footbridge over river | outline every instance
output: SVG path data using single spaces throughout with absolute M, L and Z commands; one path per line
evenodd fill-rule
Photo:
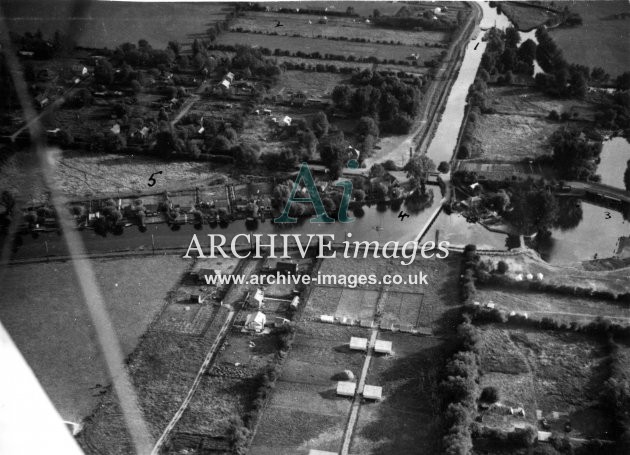
M 630 204 L 630 192 L 622 189 L 603 184 L 592 182 L 585 182 L 571 181 L 566 183 L 557 193 L 562 194 L 567 194 L 581 196 L 589 195 L 598 197 L 610 201 Z

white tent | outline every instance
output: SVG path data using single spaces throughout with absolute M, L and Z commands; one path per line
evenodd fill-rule
M 377 400 L 381 400 L 382 398 L 382 387 L 380 386 L 365 385 L 363 391 L 363 397 L 367 399 Z
M 356 384 L 355 382 L 345 381 L 340 381 L 337 383 L 337 387 L 336 392 L 338 395 L 351 397 L 354 396 L 356 389 Z
M 255 331 L 256 332 L 261 332 L 264 328 L 266 321 L 266 316 L 261 311 L 257 311 L 248 315 L 246 319 L 245 326 L 246 329 Z
M 351 337 L 349 345 L 351 350 L 359 350 L 366 351 L 367 349 L 367 338 Z
M 388 354 L 392 354 L 392 342 L 390 341 L 380 340 L 376 340 L 374 348 L 375 352 L 380 353 Z

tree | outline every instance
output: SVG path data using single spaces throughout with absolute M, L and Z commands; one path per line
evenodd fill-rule
M 442 161 L 438 166 L 437 170 L 441 173 L 448 173 L 450 170 L 450 165 L 448 162 L 444 161 Z
M 358 202 L 363 202 L 365 199 L 366 194 L 364 190 L 361 189 L 357 189 L 353 191 L 353 195 L 354 199 Z
M 483 389 L 481 394 L 480 397 L 480 401 L 483 402 L 491 404 L 496 402 L 499 401 L 499 392 L 497 388 L 493 386 L 488 386 Z
M 175 55 L 179 55 L 180 51 L 180 44 L 176 41 L 169 41 L 168 44 L 168 48 L 172 50 L 173 51 Z
M 508 270 L 509 269 L 508 265 L 504 260 L 503 262 L 502 260 L 498 262 L 497 267 L 497 272 L 500 274 L 505 274 Z
M 378 138 L 379 134 L 379 130 L 378 126 L 376 122 L 372 117 L 364 116 L 359 121 L 357 125 L 356 130 L 357 135 L 361 136 L 372 135 Z
M 339 85 L 334 88 L 332 94 L 332 99 L 334 104 L 339 108 L 344 109 L 348 106 L 352 92 L 351 88 L 346 85 Z
M 140 83 L 136 80 L 135 79 L 130 82 L 130 86 L 134 93 L 139 93 L 142 91 L 142 87 Z
M 113 82 L 114 76 L 114 70 L 112 64 L 108 60 L 100 59 L 95 69 L 94 75 L 95 79 L 98 84 L 102 84 L 108 86 Z
M 381 12 L 378 9 L 374 9 L 372 14 L 374 18 L 378 18 L 381 16 Z
M 510 25 L 505 31 L 505 44 L 506 48 L 516 48 L 521 40 L 520 34 L 516 28 Z
M 317 138 L 320 138 L 327 135 L 330 126 L 327 117 L 325 113 L 320 110 L 314 117 L 312 121 L 312 128 Z
M 253 146 L 243 143 L 232 149 L 232 154 L 234 158 L 234 163 L 238 168 L 245 169 L 250 169 L 254 167 L 258 164 L 257 153 Z
M 405 165 L 404 170 L 408 171 L 412 176 L 421 182 L 426 182 L 428 176 L 428 172 L 435 170 L 435 165 L 433 161 L 425 154 L 421 154 L 415 156 L 411 158 L 407 164 Z
M 630 72 L 628 71 L 627 71 L 617 77 L 616 81 L 616 85 L 618 90 L 626 90 L 630 89 Z
M 379 178 L 384 176 L 385 175 L 385 171 L 384 167 L 380 164 L 379 163 L 375 163 L 370 169 L 370 178 Z

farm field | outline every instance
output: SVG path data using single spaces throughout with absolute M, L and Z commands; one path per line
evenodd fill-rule
M 482 422 L 487 425 L 508 428 L 518 422 L 536 423 L 536 410 L 540 410 L 543 416 L 547 416 L 554 431 L 558 431 L 567 419 L 571 421 L 573 429 L 568 435 L 573 438 L 604 437 L 612 424 L 599 407 L 599 395 L 605 376 L 603 362 L 607 359 L 603 343 L 596 338 L 568 332 L 540 331 L 525 329 L 503 329 L 498 325 L 487 325 L 480 328 L 482 343 L 480 366 L 482 373 L 480 387 L 493 386 L 499 390 L 500 402 L 503 406 L 524 407 L 525 416 L 515 417 L 504 411 L 504 407 L 498 406 L 482 412 Z M 553 411 L 565 417 L 553 418 Z
M 501 11 L 510 18 L 510 19 L 520 31 L 526 32 L 539 27 L 551 18 L 555 17 L 554 13 L 539 8 L 535 8 L 524 6 L 509 2 L 500 2 Z
M 348 344 L 351 336 L 368 337 L 368 329 L 331 325 L 304 321 L 299 324 L 290 354 L 285 362 L 271 399 L 262 415 L 250 452 L 252 454 L 265 455 L 270 454 L 293 455 L 308 454 L 309 449 L 336 451 L 340 450 L 344 428 L 351 405 L 351 399 L 337 396 L 335 390 L 338 375 L 348 369 L 358 378 L 366 354 L 356 351 L 350 351 Z
M 403 455 L 421 453 L 438 453 L 441 439 L 440 402 L 437 387 L 440 380 L 440 371 L 450 348 L 449 342 L 434 337 L 419 337 L 402 333 L 380 332 L 377 338 L 392 342 L 394 354 L 390 356 L 375 355 L 372 359 L 365 384 L 383 386 L 383 398 L 381 402 L 362 401 L 358 419 L 353 435 L 350 450 L 353 455 L 394 453 Z
M 468 121 L 467 128 L 471 136 L 469 149 L 473 160 L 512 162 L 520 162 L 526 159 L 532 159 L 552 153 L 548 142 L 549 136 L 567 122 L 548 120 L 549 113 L 555 110 L 558 114 L 567 113 L 574 119 L 570 122 L 593 120 L 593 106 L 588 102 L 576 100 L 559 100 L 550 98 L 529 88 L 515 87 L 497 87 L 493 86 L 488 89 L 488 103 L 495 112 L 491 114 L 478 114 L 474 121 Z
M 396 46 L 372 43 L 359 43 L 344 41 L 338 41 L 318 39 L 307 37 L 290 37 L 256 34 L 228 32 L 222 34 L 217 38 L 216 43 L 222 45 L 253 45 L 273 50 L 277 49 L 288 50 L 292 52 L 301 51 L 307 53 L 319 52 L 322 56 L 326 54 L 343 55 L 347 57 L 351 56 L 358 58 L 376 57 L 380 60 L 385 59 L 405 60 L 413 53 L 420 53 L 419 66 L 426 60 L 437 58 L 442 49 L 413 46 L 408 45 Z
M 416 326 L 431 327 L 435 331 L 448 331 L 453 329 L 456 324 L 454 320 L 456 309 L 459 304 L 459 300 L 456 283 L 459 276 L 459 263 L 456 257 L 442 259 L 426 259 L 418 258 L 409 265 L 400 265 L 400 259 L 372 259 L 368 260 L 354 259 L 326 259 L 321 269 L 330 274 L 345 274 L 349 268 L 356 274 L 374 275 L 378 276 L 399 274 L 406 279 L 412 275 L 424 272 L 427 276 L 428 286 L 407 284 L 393 285 L 386 290 L 393 295 L 387 298 L 384 308 L 379 308 L 383 318 L 396 318 L 400 320 L 405 316 L 404 311 L 399 317 L 400 301 L 396 301 L 396 296 L 402 294 L 411 294 L 404 299 L 415 300 L 420 308 Z M 332 314 L 336 309 L 333 294 L 337 295 L 339 291 L 326 289 L 321 296 L 310 310 L 307 305 L 306 314 L 317 317 L 321 314 Z M 379 289 L 380 285 L 365 284 L 359 291 L 364 292 Z M 406 321 L 407 325 L 415 321 Z M 408 310 L 413 311 L 412 304 Z
M 71 23 L 78 29 L 77 42 L 80 46 L 99 48 L 107 47 L 112 49 L 125 42 L 137 43 L 141 39 L 146 39 L 153 47 L 164 49 L 170 40 L 185 41 L 197 34 L 203 34 L 210 24 L 223 20 L 231 8 L 227 3 L 174 3 L 118 2 L 91 2 L 83 16 Z M 45 36 L 52 36 L 56 29 L 66 33 L 69 27 L 68 18 L 71 14 L 72 2 L 57 2 L 53 9 L 46 0 L 10 0 L 3 3 L 2 11 L 9 30 L 21 33 L 32 32 L 40 28 Z M 44 16 L 32 12 L 47 11 Z
M 82 299 L 71 262 L 50 263 L 17 265 L 7 268 L 3 280 L 3 291 L 0 300 L 0 317 L 4 325 L 61 415 L 67 420 L 78 421 L 89 413 L 96 403 L 98 394 L 110 381 L 87 307 Z M 125 356 L 131 353 L 149 324 L 162 308 L 166 294 L 177 282 L 190 263 L 176 256 L 162 256 L 131 259 L 96 259 L 92 264 L 105 304 Z M 33 277 L 37 277 L 37 284 L 32 283 Z
M 626 303 L 614 301 L 610 301 L 558 294 L 521 291 L 513 289 L 507 290 L 485 287 L 480 287 L 476 299 L 483 303 L 494 302 L 498 309 L 509 311 L 527 312 L 530 318 L 539 319 L 550 317 L 565 322 L 591 322 L 599 316 L 607 318 L 624 325 L 630 323 L 630 309 Z
M 242 285 L 231 288 L 224 298 L 225 306 L 217 306 L 213 316 L 203 326 L 203 330 L 193 335 L 176 331 L 179 320 L 172 321 L 172 328 L 161 324 L 159 319 L 149 328 L 127 362 L 131 381 L 138 392 L 138 401 L 152 436 L 157 439 L 179 407 L 190 389 L 201 366 L 230 312 L 229 305 L 237 305 L 241 302 L 246 290 Z M 81 434 L 80 441 L 84 448 L 106 448 L 109 454 L 129 454 L 131 441 L 125 430 L 117 398 L 113 392 L 108 391 L 87 421 L 87 425 Z M 221 422 L 216 422 L 217 426 L 213 428 L 198 412 L 206 403 L 202 394 L 202 403 L 195 401 L 191 413 L 184 422 L 201 431 L 218 431 L 223 428 Z M 218 392 L 217 398 L 213 402 L 218 410 L 233 409 L 243 403 L 231 396 L 220 398 Z M 242 271 L 243 275 L 250 275 L 256 268 L 258 261 L 248 261 Z M 248 389 L 247 384 L 232 384 L 227 380 L 222 383 L 228 389 L 232 387 Z M 178 297 L 176 293 L 169 296 L 170 303 L 176 302 Z M 165 318 L 163 312 L 159 318 Z M 230 350 L 226 355 L 233 354 Z M 195 393 L 194 398 L 200 397 Z
M 288 38 L 297 35 L 315 38 L 321 37 L 332 38 L 364 39 L 372 42 L 381 41 L 400 43 L 407 45 L 424 47 L 427 43 L 430 45 L 448 43 L 448 34 L 440 31 L 410 31 L 403 33 L 399 31 L 371 26 L 359 18 L 329 16 L 326 24 L 318 24 L 319 16 L 300 14 L 282 14 L 271 12 L 247 12 L 245 17 L 240 17 L 232 23 L 230 29 L 267 33 L 275 32 Z M 282 27 L 275 27 L 278 21 L 282 23 Z M 341 42 L 348 42 L 346 39 Z
M 79 200 L 91 195 L 123 193 L 128 194 L 140 194 L 147 191 L 148 178 L 158 169 L 164 173 L 158 177 L 161 188 L 170 190 L 208 187 L 209 184 L 225 178 L 215 164 L 191 161 L 174 161 L 166 162 L 161 159 L 143 155 L 126 155 L 94 153 L 83 151 L 64 151 L 60 157 L 54 178 L 57 185 L 68 197 L 75 198 Z
M 342 287 L 324 286 L 317 286 L 312 289 L 308 304 L 304 313 L 306 317 L 318 318 L 321 315 L 332 315 L 338 318 L 347 317 L 352 319 L 371 320 L 373 319 L 379 292 L 376 290 L 352 289 Z
M 624 72 L 630 69 L 628 63 L 630 59 L 628 44 L 630 40 L 629 18 L 619 18 L 617 15 L 630 13 L 630 6 L 628 2 L 622 1 L 610 1 L 604 2 L 585 1 L 570 3 L 570 10 L 576 12 L 583 18 L 583 25 L 570 28 L 556 28 L 550 30 L 550 35 L 562 50 L 565 58 L 568 62 L 595 67 L 601 67 L 610 74 L 611 78 L 615 78 Z

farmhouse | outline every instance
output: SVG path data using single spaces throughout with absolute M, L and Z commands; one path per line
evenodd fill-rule
M 249 314 L 246 319 L 245 324 L 245 329 L 259 333 L 263 331 L 266 323 L 266 318 L 265 314 L 260 311 L 258 311 Z

